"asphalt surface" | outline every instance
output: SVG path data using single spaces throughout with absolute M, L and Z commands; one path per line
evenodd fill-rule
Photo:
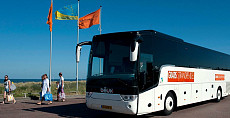
M 133 116 L 115 113 L 100 111 L 88 109 L 85 104 L 85 100 L 84 96 L 74 96 L 71 98 L 66 98 L 68 99 L 64 102 L 56 102 L 54 101 L 52 105 L 47 105 L 47 102 L 45 102 L 41 105 L 37 105 L 35 104 L 39 101 L 37 100 L 23 99 L 17 100 L 16 104 L 9 103 L 5 104 L 0 104 L 0 118 L 49 118 L 66 117 L 70 118 L 73 117 L 94 118 L 109 118 L 114 117 L 118 118 L 125 117 L 135 117 Z M 170 115 L 168 116 L 164 116 L 159 112 L 149 114 L 141 116 L 137 116 L 139 117 L 158 118 L 164 117 L 181 118 L 230 118 L 230 96 L 225 98 L 218 103 L 217 103 L 213 101 L 208 101 L 196 104 L 190 105 L 185 106 L 177 108 L 177 110 Z

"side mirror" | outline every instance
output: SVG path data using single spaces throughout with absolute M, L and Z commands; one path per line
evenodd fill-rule
M 137 61 L 138 52 L 139 44 L 137 41 L 133 41 L 130 46 L 130 61 Z
M 77 46 L 76 49 L 76 62 L 79 63 L 80 59 L 81 49 L 82 47 L 81 46 Z

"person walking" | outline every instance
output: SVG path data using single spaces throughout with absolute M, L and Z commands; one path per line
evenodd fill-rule
M 47 74 L 43 74 L 45 75 L 42 75 L 41 79 L 42 77 L 42 87 L 41 98 L 40 102 L 37 103 L 37 105 L 41 105 L 43 100 L 44 100 L 44 95 L 49 92 L 50 92 L 49 83 L 48 77 Z M 50 100 L 48 104 L 52 104 L 52 100 L 51 102 Z
M 10 90 L 11 82 L 8 77 L 8 75 L 5 75 L 4 84 L 4 99 L 2 103 L 3 104 L 5 104 L 6 96 L 9 95 L 10 95 L 11 89 Z M 17 103 L 16 102 L 15 98 L 13 98 L 13 104 Z
M 64 78 L 61 72 L 59 74 L 60 79 L 59 79 L 59 87 L 57 92 L 57 101 L 59 101 L 59 99 L 61 97 L 61 100 L 63 102 L 65 101 L 65 96 L 63 96 L 64 95 Z M 60 96 L 61 95 L 61 96 Z

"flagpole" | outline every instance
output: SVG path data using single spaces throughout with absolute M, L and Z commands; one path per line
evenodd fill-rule
M 79 42 L 79 1 L 81 0 L 78 0 L 78 14 L 77 27 L 77 45 Z M 78 61 L 76 64 L 76 94 L 78 90 Z
M 51 79 L 52 65 L 52 30 L 50 33 L 50 67 L 49 72 L 50 84 L 50 88 L 51 90 Z M 51 92 L 52 91 L 50 91 L 50 92 Z
M 100 21 L 99 19 L 100 25 L 100 36 L 101 34 L 101 30 L 102 32 L 101 25 L 101 14 L 102 6 L 100 6 Z
M 52 75 L 51 77 L 52 69 L 52 29 L 50 32 L 50 67 L 49 71 L 50 85 L 50 94 L 51 92 L 51 83 Z M 52 3 L 53 4 L 53 0 L 51 0 L 51 5 Z M 53 5 L 52 5 L 52 9 L 53 9 Z M 52 13 L 51 12 L 51 14 L 52 14 Z
M 99 21 L 100 25 L 99 24 L 100 36 L 101 34 L 101 30 L 102 32 L 101 25 L 101 14 L 102 6 L 100 6 L 100 17 Z M 100 67 L 99 65 L 99 76 L 102 72 L 101 71 L 101 57 L 99 60 Z

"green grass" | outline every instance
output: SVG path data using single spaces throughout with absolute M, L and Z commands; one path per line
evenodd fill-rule
M 27 82 L 25 83 L 14 83 L 16 87 L 17 87 L 15 91 L 11 92 L 14 93 L 14 97 L 24 97 L 24 94 L 21 93 L 31 93 L 32 96 L 34 92 L 35 93 L 37 93 L 41 92 L 41 82 Z M 77 94 L 72 92 L 72 91 L 76 91 L 76 81 L 65 81 L 64 91 L 66 95 L 75 95 Z M 79 81 L 79 89 L 77 93 L 78 94 L 82 95 L 85 94 L 86 90 L 86 81 Z M 52 93 L 55 97 L 57 93 L 56 85 L 56 82 L 52 82 L 52 86 L 51 84 L 52 89 L 51 89 L 52 91 Z M 4 90 L 4 86 L 2 83 L 0 86 L 0 94 L 3 94 Z M 39 96 L 38 94 L 37 94 L 35 94 L 34 95 Z

